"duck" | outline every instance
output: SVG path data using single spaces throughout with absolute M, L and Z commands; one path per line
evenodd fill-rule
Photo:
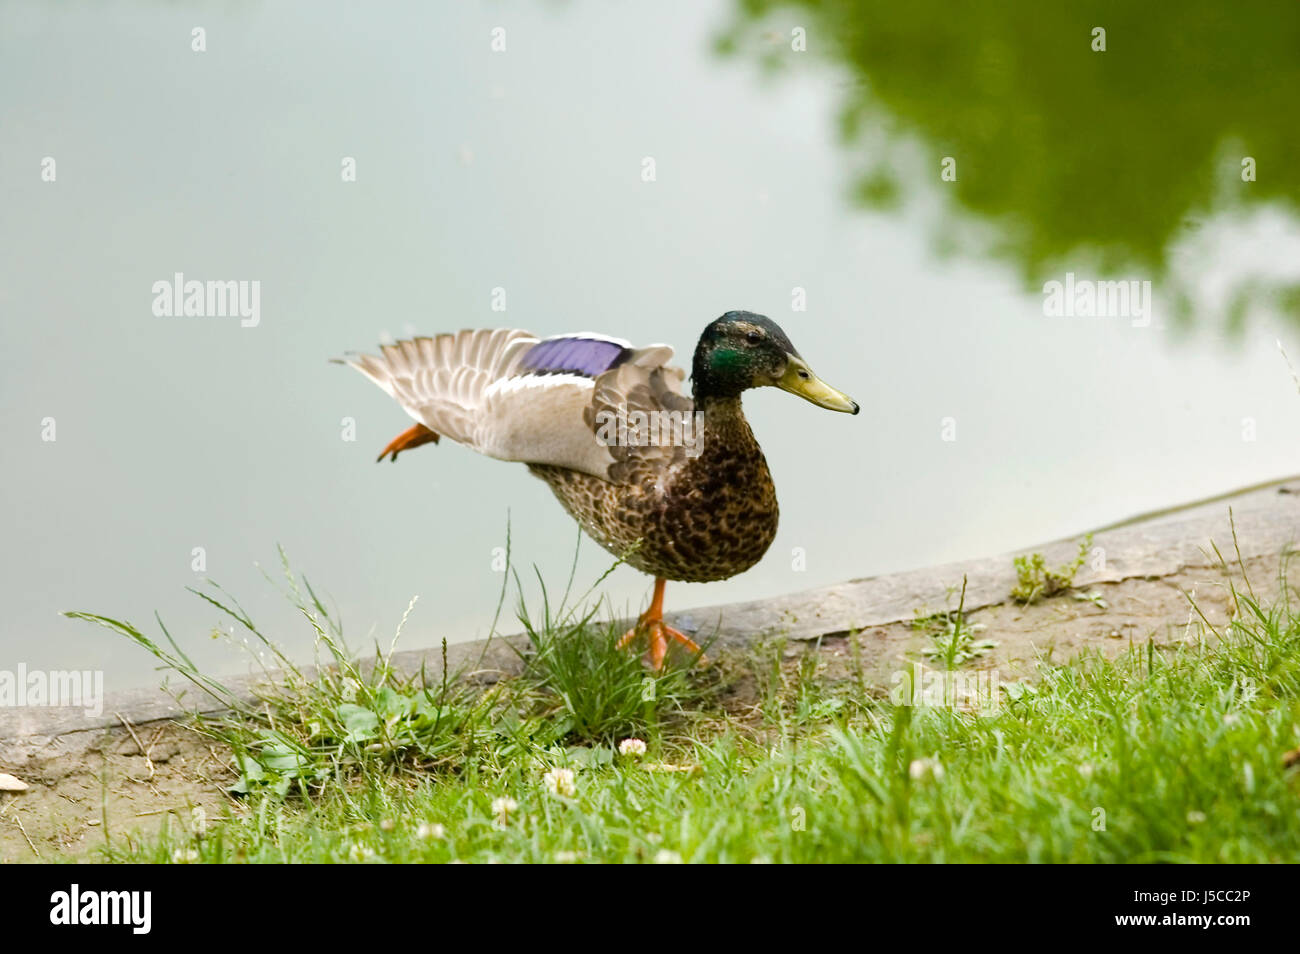
M 774 386 L 828 410 L 857 415 L 859 404 L 818 377 L 781 328 L 768 317 L 748 311 L 729 311 L 705 326 L 693 353 L 690 395 L 683 390 L 685 371 L 671 363 L 675 351 L 665 343 L 638 347 L 625 340 L 587 331 L 542 338 L 521 329 L 474 329 L 380 345 L 379 355 L 350 353 L 338 361 L 356 369 L 393 398 L 415 423 L 385 446 L 378 459 L 395 461 L 402 453 L 445 438 L 492 458 L 523 464 L 550 487 L 559 502 L 589 537 L 620 560 L 655 579 L 650 605 L 618 642 L 620 650 L 646 638 L 648 665 L 660 671 L 672 643 L 700 658 L 700 646 L 662 618 L 666 581 L 705 582 L 727 579 L 752 568 L 769 549 L 777 530 L 779 511 L 775 487 L 764 455 L 743 413 L 741 395 L 749 389 Z

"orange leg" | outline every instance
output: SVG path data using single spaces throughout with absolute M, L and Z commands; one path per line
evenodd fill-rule
M 686 635 L 664 623 L 662 616 L 663 612 L 663 601 L 666 579 L 656 578 L 653 598 L 650 606 L 645 613 L 641 615 L 636 625 L 622 636 L 617 645 L 619 649 L 625 648 L 644 631 L 649 639 L 649 652 L 647 657 L 653 669 L 657 671 L 661 670 L 671 641 L 679 643 L 693 654 L 700 654 L 700 647 Z
M 382 460 L 391 453 L 391 460 L 395 461 L 399 453 L 430 442 L 438 443 L 440 435 L 422 424 L 416 424 L 391 441 L 380 454 L 376 461 Z

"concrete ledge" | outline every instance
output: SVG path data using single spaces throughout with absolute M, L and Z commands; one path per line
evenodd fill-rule
M 670 616 L 680 629 L 734 648 L 775 636 L 804 640 L 907 620 L 920 608 L 944 609 L 948 591 L 967 577 L 966 608 L 972 610 L 1005 602 L 1016 583 L 1012 553 L 833 585 L 770 599 L 695 609 Z M 1242 558 L 1276 555 L 1300 539 L 1300 478 L 1139 520 L 1095 534 L 1093 545 L 1104 550 L 1104 569 L 1096 570 L 1085 564 L 1076 578 L 1080 585 L 1173 575 L 1184 568 L 1216 565 L 1213 543 L 1231 563 L 1235 558 L 1232 513 Z M 120 726 L 124 720 L 136 725 L 179 717 L 188 713 L 219 711 L 216 701 L 187 685 L 179 703 L 160 689 L 148 688 L 110 694 L 101 717 L 90 718 L 77 708 L 27 707 L 0 709 L 0 761 L 19 748 L 30 749 L 67 735 Z M 526 637 L 519 635 L 449 645 L 447 663 L 452 672 L 491 678 L 518 672 Z M 431 677 L 442 676 L 441 647 L 396 653 L 393 663 L 404 672 L 418 672 L 422 666 Z M 1053 566 L 1072 561 L 1078 550 L 1078 537 L 1034 548 Z M 222 681 L 243 701 L 254 701 L 259 677 L 233 677 Z
M 1080 536 L 1013 553 L 858 580 L 776 598 L 689 611 L 675 616 L 680 629 L 710 633 L 716 629 L 722 642 L 743 643 L 762 635 L 780 633 L 798 640 L 912 619 L 917 608 L 944 609 L 947 590 L 967 578 L 966 609 L 971 610 L 1006 602 L 1017 581 L 1012 559 L 1021 553 L 1041 552 L 1050 567 L 1070 562 L 1077 556 Z M 1228 562 L 1234 561 L 1233 526 L 1243 559 L 1276 554 L 1300 539 L 1300 480 L 1292 480 L 1227 499 L 1190 507 L 1094 534 L 1093 546 L 1104 550 L 1104 568 L 1097 572 L 1086 563 L 1075 577 L 1078 585 L 1169 576 L 1185 568 L 1217 564 L 1211 545 L 1215 543 Z

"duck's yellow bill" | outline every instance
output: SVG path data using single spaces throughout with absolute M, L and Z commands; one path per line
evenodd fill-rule
M 858 413 L 860 409 L 858 404 L 843 393 L 828 385 L 814 374 L 803 359 L 795 355 L 788 355 L 788 363 L 784 374 L 776 383 L 777 387 L 801 397 L 818 406 L 832 410 L 854 414 Z

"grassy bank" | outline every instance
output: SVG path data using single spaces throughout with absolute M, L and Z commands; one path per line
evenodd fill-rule
M 533 643 L 524 674 L 491 684 L 396 674 L 381 654 L 356 666 L 320 601 L 305 587 L 294 590 L 323 650 L 325 676 L 306 675 L 281 658 L 289 675 L 262 704 L 197 727 L 231 748 L 238 777 L 228 811 L 218 817 L 187 817 L 144 839 L 110 833 L 105 855 L 116 862 L 718 861 L 733 862 L 942 861 L 1128 862 L 1133 861 L 1278 862 L 1300 860 L 1300 771 L 1284 764 L 1300 742 L 1300 616 L 1285 602 L 1262 607 L 1246 592 L 1236 593 L 1236 619 L 1203 640 L 1136 644 L 1113 660 L 1089 653 L 1061 664 L 1041 664 L 1033 683 L 1005 686 L 990 707 L 904 705 L 861 678 L 824 680 L 815 650 L 793 654 L 774 644 L 700 668 L 686 660 L 657 678 L 612 646 L 617 633 L 563 607 L 523 613 Z M 99 618 L 218 695 L 224 690 L 178 655 L 124 624 Z M 213 596 L 259 648 L 272 646 L 236 608 Z

